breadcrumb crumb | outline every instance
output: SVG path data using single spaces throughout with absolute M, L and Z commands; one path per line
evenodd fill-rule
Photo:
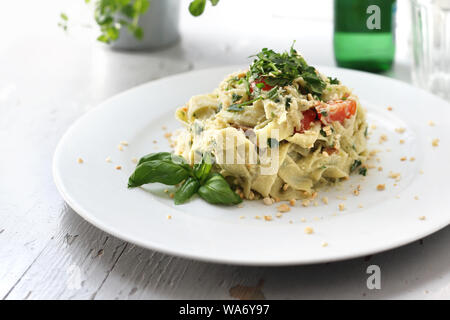
M 407 130 L 404 128 L 396 128 L 395 131 L 396 132 L 401 134 L 405 132 Z
M 400 142 L 400 144 L 404 144 L 405 142 L 406 141 L 402 139 L 398 142 Z
M 328 245 L 328 243 L 326 242 L 324 242 L 320 245 L 323 247 L 327 247 Z
M 303 207 L 308 207 L 310 203 L 310 200 L 308 199 L 303 199 L 301 203 Z
M 377 190 L 380 191 L 384 191 L 385 189 L 385 184 L 380 184 L 378 185 L 377 186 Z
M 322 201 L 324 204 L 328 204 L 329 203 L 328 198 L 329 197 L 324 197 L 323 196 Z
M 434 125 L 435 127 L 435 124 L 431 119 L 428 123 L 428 125 L 433 127 Z
M 338 205 L 338 207 L 340 211 L 344 211 L 345 209 L 345 204 L 341 203 Z
M 170 219 L 168 220 L 172 219 L 172 216 L 171 215 L 167 215 L 167 219 Z
M 309 227 L 306 227 L 304 230 L 305 233 L 308 234 L 313 234 L 314 232 L 313 228 Z
M 384 135 L 381 135 L 379 140 L 379 144 L 381 144 L 387 141 L 388 139 L 387 135 L 383 134 Z
M 421 216 L 420 215 L 419 220 L 426 220 L 426 216 Z
M 121 141 L 120 144 L 124 146 L 128 146 L 130 144 L 126 141 Z
M 279 212 L 288 212 L 290 211 L 290 207 L 286 204 L 280 204 L 282 205 L 278 206 L 278 208 L 277 208 Z
M 272 199 L 269 197 L 265 197 L 263 200 L 264 204 L 269 206 L 273 204 L 273 199 Z
M 175 194 L 174 196 L 174 193 L 170 193 L 169 196 L 170 198 L 174 198 Z
M 440 140 L 436 138 L 437 139 L 433 139 L 432 144 L 433 147 L 438 147 L 439 145 Z
M 265 221 L 272 221 L 273 220 L 272 216 L 268 215 L 265 215 L 264 218 Z
M 291 206 L 295 206 L 296 202 L 296 199 L 291 199 L 290 201 L 289 199 L 289 203 Z
M 114 168 L 117 170 L 121 170 L 122 168 L 123 167 L 119 165 Z
M 123 151 L 123 147 L 120 143 L 118 146 L 118 150 L 121 151 Z
M 400 179 L 401 175 L 401 173 L 397 173 L 391 172 L 389 174 L 389 178 L 394 179 L 398 179 L 396 180 Z
M 84 161 L 82 158 L 77 158 L 77 163 L 81 164 L 85 162 Z

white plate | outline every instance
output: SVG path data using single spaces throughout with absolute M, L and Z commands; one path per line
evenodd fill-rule
M 175 255 L 208 261 L 250 265 L 279 265 L 319 263 L 351 258 L 371 254 L 403 245 L 426 236 L 448 225 L 450 220 L 450 193 L 448 169 L 450 126 L 450 105 L 437 97 L 401 82 L 377 75 L 342 69 L 324 67 L 318 68 L 327 75 L 336 76 L 345 84 L 353 88 L 368 111 L 368 122 L 376 127 L 370 137 L 369 148 L 382 150 L 372 161 L 378 167 L 370 170 L 367 178 L 357 175 L 337 189 L 320 193 L 317 206 L 302 207 L 299 203 L 281 218 L 275 218 L 276 206 L 264 206 L 261 201 L 246 201 L 243 208 L 212 206 L 197 198 L 185 205 L 175 206 L 164 190 L 166 186 L 152 185 L 145 189 L 127 189 L 127 180 L 136 165 L 130 160 L 148 153 L 170 150 L 161 126 L 168 126 L 168 132 L 180 127 L 173 116 L 176 107 L 184 104 L 192 95 L 209 92 L 236 67 L 226 67 L 186 73 L 148 83 L 125 92 L 108 100 L 78 120 L 62 138 L 55 152 L 53 168 L 55 182 L 60 192 L 69 205 L 85 219 L 110 234 L 144 247 Z M 401 173 L 401 181 L 388 178 L 389 171 Z M 125 140 L 130 144 L 122 151 L 117 150 L 119 143 Z M 273 215 L 273 222 L 254 218 L 258 216 Z M 358 184 L 362 187 L 359 197 L 351 194 Z M 314 228 L 314 234 L 308 235 L 303 232 L 306 226 Z M 380 145 L 378 137 L 383 134 L 388 137 L 388 141 Z M 376 191 L 377 184 L 386 184 L 386 191 Z M 440 145 L 434 148 L 431 141 L 440 138 Z M 328 206 L 319 199 L 324 196 L 329 198 Z M 345 204 L 344 212 L 337 209 L 340 202 Z M 394 130 L 401 127 L 407 130 L 401 134 Z M 427 124 L 431 120 L 437 124 L 433 127 Z M 85 161 L 81 164 L 76 162 L 79 157 Z M 111 156 L 112 164 L 104 161 Z M 392 106 L 394 111 L 388 111 L 387 106 Z M 406 155 L 408 161 L 399 160 Z M 121 164 L 122 170 L 114 169 Z

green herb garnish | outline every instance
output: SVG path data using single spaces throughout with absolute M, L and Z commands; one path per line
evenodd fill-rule
M 255 99 L 244 102 L 243 103 L 235 104 L 230 105 L 227 109 L 227 111 L 234 112 L 239 112 L 244 110 L 244 106 L 253 104 L 255 101 L 263 99 L 261 96 L 256 98 Z
M 242 202 L 242 200 L 231 188 L 223 176 L 217 173 L 211 173 L 213 161 L 210 154 L 203 155 L 201 163 L 194 165 L 194 167 L 190 167 L 183 158 L 167 152 L 153 153 L 145 156 L 140 159 L 134 172 L 129 178 L 128 187 L 133 188 L 141 186 L 145 184 L 157 182 L 169 185 L 174 185 L 182 183 L 181 187 L 176 191 L 174 199 L 176 205 L 184 203 L 197 193 L 202 198 L 208 202 L 213 204 L 234 205 Z
M 329 79 L 330 84 L 340 84 L 340 81 L 336 78 L 328 77 L 328 81 Z
M 366 167 L 362 167 L 361 169 L 360 167 L 359 174 L 365 176 L 367 175 L 367 169 Z
M 272 50 L 265 48 L 262 51 L 255 55 L 256 58 L 253 62 L 247 75 L 251 80 L 261 79 L 268 85 L 281 87 L 291 85 L 295 79 L 302 77 L 305 81 L 305 88 L 307 92 L 314 94 L 320 97 L 326 86 L 325 82 L 320 76 L 314 67 L 308 65 L 302 56 L 300 56 L 292 46 L 290 52 L 278 53 Z
M 242 96 L 235 93 L 233 93 L 232 96 L 232 102 L 234 103 L 242 98 Z
M 291 99 L 290 97 L 286 97 L 285 104 L 285 110 L 288 111 L 290 109 Z
M 350 172 L 352 172 L 356 170 L 356 169 L 362 165 L 362 162 L 359 160 L 355 160 L 351 166 L 350 168 Z

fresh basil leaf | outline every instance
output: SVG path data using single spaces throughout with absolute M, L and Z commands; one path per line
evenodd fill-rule
M 207 178 L 211 170 L 212 167 L 212 163 L 211 156 L 209 153 L 205 155 L 204 156 L 201 162 L 202 163 L 196 164 L 194 166 L 194 176 L 202 182 Z
M 190 13 L 194 16 L 199 16 L 204 12 L 206 4 L 206 0 L 195 0 L 190 3 L 189 8 Z
M 160 152 L 158 153 L 151 153 L 144 156 L 139 159 L 138 165 L 148 161 L 159 160 L 172 160 L 173 162 L 181 164 L 185 164 L 187 162 L 181 157 L 168 152 Z
M 186 164 L 179 164 L 175 163 L 170 160 L 154 160 L 150 161 L 144 162 L 138 166 L 130 177 L 129 176 L 128 187 L 131 188 L 137 187 L 145 184 L 159 182 L 168 185 L 175 185 L 181 182 L 190 176 L 190 167 Z
M 176 192 L 174 198 L 174 203 L 177 205 L 184 203 L 194 195 L 198 190 L 200 186 L 200 184 L 198 180 L 190 176 Z
M 203 186 L 198 189 L 198 193 L 203 199 L 212 204 L 232 205 L 241 203 L 242 199 L 232 190 L 226 180 L 221 175 L 216 173 L 211 175 L 206 181 Z

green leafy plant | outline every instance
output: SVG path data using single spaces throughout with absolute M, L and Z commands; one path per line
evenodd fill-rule
M 94 18 L 100 29 L 101 34 L 96 39 L 101 42 L 108 43 L 116 41 L 119 37 L 121 28 L 126 28 L 128 32 L 134 35 L 136 39 L 142 39 L 144 35 L 142 28 L 139 25 L 139 18 L 149 10 L 151 0 L 97 0 L 93 1 L 89 0 L 84 0 L 86 4 L 93 3 L 94 7 Z M 189 6 L 190 13 L 194 16 L 199 16 L 204 12 L 207 0 L 192 0 Z M 66 31 L 68 27 L 68 15 L 61 12 L 60 17 L 59 27 Z M 209 0 L 214 7 L 218 4 L 219 0 Z
M 174 197 L 174 201 L 176 205 L 184 203 L 197 193 L 202 198 L 206 201 L 212 204 L 232 205 L 241 203 L 242 199 L 232 190 L 227 182 L 221 174 L 211 172 L 213 162 L 210 154 L 204 155 L 201 162 L 192 167 L 188 165 L 184 159 L 180 157 L 166 152 L 148 154 L 140 159 L 135 170 L 129 178 L 128 187 L 133 188 L 141 186 L 145 184 L 158 182 L 168 185 L 176 185 L 182 183 L 176 192 Z
M 195 16 L 199 16 L 204 12 L 207 0 L 194 0 L 190 3 L 189 8 L 189 10 L 192 15 Z M 216 6 L 218 4 L 219 0 L 210 0 L 211 4 L 214 6 Z

